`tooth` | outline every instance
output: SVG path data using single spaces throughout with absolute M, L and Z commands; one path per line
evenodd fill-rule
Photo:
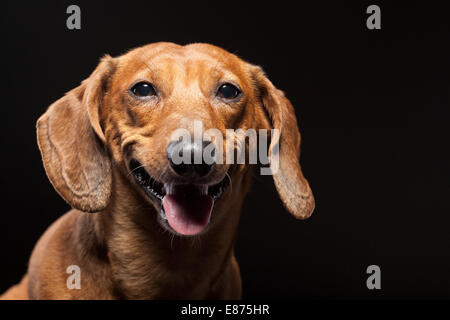
M 205 185 L 201 185 L 200 188 L 201 195 L 207 195 L 208 191 L 208 185 L 204 184 Z
M 165 213 L 163 208 L 161 208 L 160 213 L 160 215 L 163 220 L 167 220 Z
M 165 193 L 168 195 L 171 195 L 173 192 L 173 185 L 171 184 L 165 183 L 164 186 Z

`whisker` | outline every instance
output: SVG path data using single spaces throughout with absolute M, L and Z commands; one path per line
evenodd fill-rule
M 230 185 L 230 189 L 232 193 L 232 180 L 228 172 L 226 172 L 226 177 L 228 178 Z
M 191 241 L 191 248 L 201 248 L 201 237 L 202 236 L 198 235 L 194 237 L 193 237 Z M 196 244 L 198 244 L 198 247 L 196 247 Z
M 146 168 L 149 166 L 141 165 L 137 167 L 132 170 L 128 173 L 127 177 L 132 174 L 135 170 L 137 170 L 141 168 Z
M 175 235 L 176 234 L 172 233 L 171 240 L 171 248 L 173 251 L 173 242 Z

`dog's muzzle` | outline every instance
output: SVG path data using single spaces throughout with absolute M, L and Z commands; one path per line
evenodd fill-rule
M 214 203 L 222 194 L 228 185 L 230 179 L 228 174 L 219 183 L 210 184 L 198 181 L 208 181 L 208 175 L 216 163 L 216 149 L 212 141 L 202 141 L 201 145 L 189 142 L 176 141 L 169 143 L 167 150 L 167 157 L 171 170 L 176 178 L 177 183 L 160 182 L 150 176 L 147 170 L 136 160 L 131 160 L 130 168 L 135 180 L 145 193 L 160 204 L 160 216 L 163 223 L 178 234 L 187 236 L 201 233 L 206 227 L 210 221 Z

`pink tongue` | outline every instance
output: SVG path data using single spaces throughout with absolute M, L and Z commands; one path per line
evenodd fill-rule
M 195 235 L 201 232 L 205 228 L 209 221 L 213 206 L 213 199 L 208 195 L 203 195 L 192 186 L 176 186 L 173 194 L 165 195 L 162 202 L 168 223 L 177 233 L 184 235 Z

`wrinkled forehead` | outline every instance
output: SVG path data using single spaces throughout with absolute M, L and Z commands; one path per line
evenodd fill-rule
M 123 80 L 133 81 L 133 79 L 142 79 L 172 81 L 184 81 L 188 82 L 226 79 L 229 81 L 234 81 L 244 87 L 246 83 L 247 71 L 245 67 L 245 62 L 236 56 L 224 50 L 214 46 L 205 44 L 196 44 L 185 46 L 181 46 L 173 44 L 158 44 L 156 45 L 151 45 L 136 49 L 121 57 L 117 73 L 117 77 Z

